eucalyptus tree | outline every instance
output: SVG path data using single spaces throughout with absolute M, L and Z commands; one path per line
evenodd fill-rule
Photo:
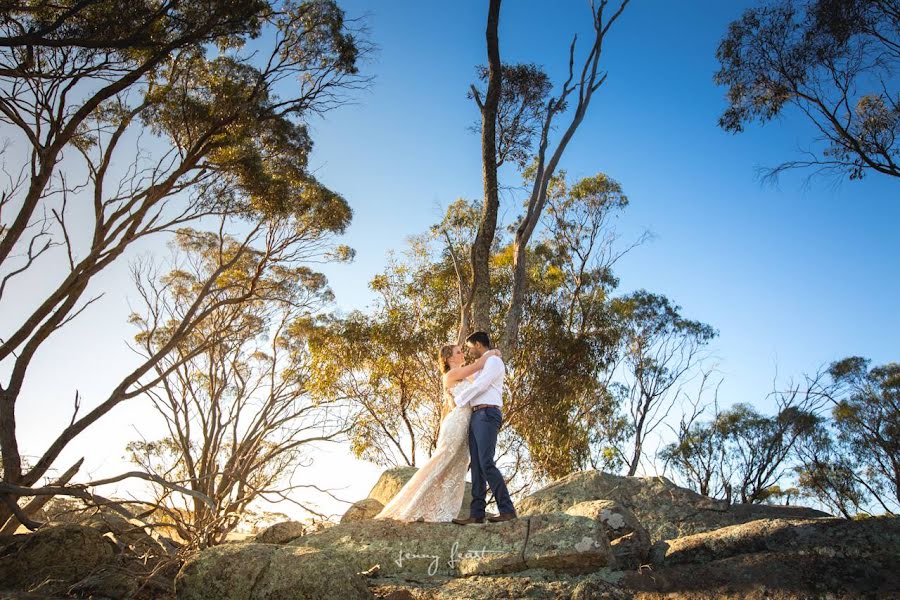
M 365 84 L 356 67 L 364 48 L 335 2 L 327 0 L 265 2 L 258 0 L 123 2 L 112 0 L 75 0 L 52 3 L 7 2 L 0 20 L 0 120 L 11 136 L 4 159 L 9 181 L 0 198 L 0 304 L 5 313 L 22 315 L 1 334 L 0 355 L 5 375 L 0 387 L 0 447 L 3 463 L 2 522 L 19 509 L 16 497 L 63 492 L 77 469 L 69 468 L 52 489 L 34 490 L 70 441 L 121 402 L 140 396 L 158 382 L 153 367 L 210 314 L 201 310 L 188 311 L 169 339 L 82 414 L 78 398 L 70 419 L 30 466 L 24 468 L 16 428 L 16 406 L 36 355 L 55 335 L 101 296 L 91 285 L 97 275 L 121 257 L 138 240 L 169 232 L 207 217 L 228 215 L 264 232 L 274 220 L 319 218 L 316 227 L 334 234 L 344 230 L 352 214 L 344 199 L 315 180 L 307 165 L 312 142 L 304 119 L 340 104 L 348 91 Z M 62 263 L 62 276 L 47 281 L 47 293 L 27 304 L 21 302 L 21 274 L 53 263 Z M 221 271 L 210 273 L 207 290 L 215 287 Z
M 518 330 L 527 284 L 527 247 L 538 224 L 547 201 L 548 189 L 569 143 L 586 116 L 593 95 L 607 79 L 599 68 L 605 38 L 630 1 L 622 0 L 613 11 L 606 0 L 591 4 L 591 21 L 594 32 L 588 51 L 576 67 L 576 35 L 569 47 L 568 76 L 554 95 L 550 78 L 534 64 L 506 65 L 501 62 L 498 30 L 501 0 L 490 0 L 486 31 L 487 67 L 478 71 L 487 84 L 483 91 L 472 85 L 471 94 L 482 116 L 481 139 L 484 193 L 477 235 L 471 247 L 471 276 L 464 318 L 460 324 L 459 339 L 463 338 L 468 328 L 487 329 L 490 325 L 491 282 L 489 268 L 490 252 L 497 227 L 499 200 L 498 167 L 507 160 L 534 164 L 528 184 L 531 190 L 525 204 L 526 212 L 518 222 L 514 236 L 514 271 L 513 282 L 502 328 L 501 345 L 510 355 L 516 346 Z M 560 138 L 551 146 L 551 134 L 564 116 L 568 118 Z
M 808 168 L 857 179 L 870 172 L 900 177 L 900 90 L 897 85 L 900 66 L 900 2 L 895 0 L 773 0 L 745 11 L 741 17 L 731 23 L 717 50 L 720 69 L 715 75 L 715 82 L 727 88 L 727 106 L 718 123 L 726 131 L 737 133 L 753 122 L 765 123 L 787 113 L 786 109 L 793 108 L 816 131 L 817 141 L 801 158 L 788 161 L 768 171 L 766 176 L 776 176 L 785 169 Z
M 898 514 L 900 510 L 900 365 L 892 362 L 870 368 L 871 361 L 862 357 L 852 356 L 832 363 L 827 370 L 832 381 L 823 394 L 830 419 L 822 424 L 812 439 L 798 448 L 800 463 L 798 469 L 801 486 L 813 496 L 850 517 L 855 512 L 882 511 L 887 514 Z
M 154 484 L 154 517 L 174 529 L 191 549 L 219 544 L 241 521 L 251 504 L 258 500 L 289 500 L 315 513 L 315 509 L 291 497 L 292 490 L 314 487 L 295 481 L 295 472 L 309 461 L 306 452 L 313 443 L 340 439 L 348 430 L 347 410 L 337 402 L 315 401 L 308 390 L 313 366 L 306 336 L 309 320 L 333 299 L 324 276 L 300 262 L 316 259 L 328 236 L 313 226 L 294 223 L 268 232 L 260 247 L 245 248 L 242 239 L 183 228 L 173 241 L 178 259 L 170 271 L 156 278 L 156 268 L 144 262 L 135 266 L 134 275 L 145 308 L 131 317 L 139 329 L 134 348 L 145 357 L 153 355 L 172 338 L 172 331 L 197 304 L 208 316 L 153 366 L 158 385 L 146 391 L 166 426 L 167 434 L 160 439 L 134 441 L 128 445 L 130 457 L 146 472 L 180 484 L 196 493 L 189 495 L 165 485 Z M 218 276 L 219 282 L 208 290 L 204 289 L 211 273 L 218 271 L 223 261 L 231 265 Z
M 685 318 L 681 313 L 681 307 L 674 305 L 667 297 L 642 290 L 613 300 L 613 307 L 622 331 L 623 365 L 627 395 L 626 403 L 630 436 L 630 448 L 621 448 L 621 454 L 629 476 L 635 475 L 645 454 L 644 445 L 646 440 L 665 420 L 673 408 L 679 393 L 679 387 L 690 373 L 702 361 L 704 348 L 718 333 L 708 324 Z

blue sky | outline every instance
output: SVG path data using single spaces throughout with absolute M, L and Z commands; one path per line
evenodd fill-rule
M 787 174 L 776 188 L 761 186 L 754 168 L 789 159 L 811 139 L 812 129 L 795 114 L 735 137 L 716 128 L 725 92 L 713 84 L 716 47 L 727 26 L 750 2 L 666 2 L 657 0 L 632 3 L 606 41 L 602 64 L 609 75 L 560 165 L 575 179 L 602 171 L 620 182 L 631 203 L 617 224 L 624 240 L 633 240 L 646 228 L 657 238 L 631 252 L 617 266 L 622 293 L 641 288 L 668 295 L 688 317 L 709 323 L 721 332 L 713 347 L 723 381 L 720 402 L 748 402 L 767 412 L 777 363 L 780 384 L 849 354 L 868 356 L 877 364 L 897 360 L 900 235 L 900 183 L 875 173 L 857 182 L 816 179 L 806 183 L 806 173 Z M 339 310 L 363 309 L 372 299 L 367 282 L 384 267 L 388 251 L 403 248 L 407 236 L 423 232 L 454 199 L 481 197 L 480 141 L 470 126 L 478 120 L 477 108 L 465 95 L 484 56 L 485 1 L 431 2 L 354 0 L 342 2 L 350 16 L 362 18 L 379 50 L 362 69 L 376 78 L 372 87 L 347 105 L 311 123 L 315 149 L 310 163 L 319 178 L 348 199 L 356 215 L 344 241 L 358 250 L 355 263 L 326 267 Z M 107 294 L 38 354 L 18 408 L 25 454 L 43 450 L 69 420 L 76 388 L 87 407 L 98 404 L 136 358 L 124 347 L 135 331 L 126 324 L 129 298 L 135 299 L 126 261 L 102 272 L 92 285 Z M 501 55 L 505 61 L 538 62 L 557 83 L 564 77 L 571 34 L 579 30 L 582 52 L 591 37 L 588 1 L 506 0 L 501 15 Z M 150 439 L 161 434 L 158 418 L 145 400 L 133 400 L 117 408 L 69 446 L 56 466 L 62 470 L 82 455 L 87 458 L 84 479 L 117 474 L 128 468 L 123 461 L 125 444 L 140 434 Z M 353 500 L 364 497 L 381 470 L 351 458 L 346 446 L 331 446 L 317 457 L 307 476 L 322 487 L 340 488 L 340 496 Z M 519 198 L 506 197 L 500 211 L 506 221 L 514 219 Z M 37 271 L 25 284 L 35 291 L 45 284 Z M 139 248 L 163 253 L 163 239 Z M 503 172 L 505 184 L 518 183 L 514 173 Z
M 750 2 L 650 2 L 631 3 L 607 39 L 601 65 L 610 74 L 560 165 L 574 178 L 604 172 L 621 182 L 631 202 L 618 225 L 626 241 L 648 228 L 657 238 L 628 254 L 618 265 L 622 292 L 643 287 L 669 296 L 690 317 L 710 323 L 721 332 L 713 347 L 725 380 L 720 400 L 750 402 L 765 410 L 776 367 L 781 382 L 849 354 L 865 355 L 878 363 L 897 360 L 900 237 L 895 232 L 900 212 L 900 186 L 889 177 L 871 173 L 864 181 L 807 180 L 808 172 L 785 174 L 776 187 L 761 185 L 756 168 L 792 158 L 813 139 L 811 126 L 794 113 L 736 136 L 718 129 L 717 120 L 725 106 L 723 89 L 713 83 L 716 47 L 731 20 L 737 19 Z M 347 197 L 356 213 L 347 241 L 358 250 L 356 264 L 328 269 L 341 309 L 361 308 L 372 298 L 365 284 L 383 266 L 386 251 L 403 247 L 405 236 L 424 231 L 456 197 L 480 198 L 480 138 L 468 127 L 479 119 L 476 107 L 465 96 L 477 64 L 483 64 L 486 2 L 438 3 L 345 1 L 350 16 L 365 15 L 372 39 L 380 47 L 370 69 L 377 79 L 368 93 L 314 125 L 314 164 L 321 179 Z M 554 3 L 523 0 L 502 5 L 500 33 L 502 60 L 542 64 L 557 83 L 566 75 L 568 42 L 577 30 L 582 51 L 591 38 L 589 3 L 572 0 Z M 508 221 L 514 217 L 519 197 L 507 197 L 500 211 Z M 506 172 L 506 183 L 517 183 L 514 173 Z

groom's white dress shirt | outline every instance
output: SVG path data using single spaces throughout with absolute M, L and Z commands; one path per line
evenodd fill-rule
M 484 404 L 502 407 L 503 384 L 505 373 L 505 366 L 501 358 L 497 356 L 490 356 L 472 384 L 454 398 L 456 404 L 461 407 L 477 398 L 478 401 L 472 404 Z

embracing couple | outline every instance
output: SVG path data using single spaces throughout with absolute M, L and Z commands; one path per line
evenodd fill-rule
M 466 345 L 475 360 L 466 366 L 464 350 L 457 344 L 441 347 L 438 357 L 447 412 L 441 423 L 435 452 L 375 518 L 409 521 L 451 522 L 462 525 L 485 522 L 486 488 L 490 487 L 500 515 L 487 518 L 491 522 L 507 521 L 517 517 L 503 477 L 493 460 L 502 417 L 502 397 L 505 368 L 499 351 L 492 350 L 488 333 L 478 331 L 466 338 Z M 466 469 L 471 466 L 472 499 L 467 520 L 455 518 L 462 504 Z

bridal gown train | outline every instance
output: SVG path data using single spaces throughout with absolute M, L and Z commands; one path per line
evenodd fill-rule
M 435 451 L 428 460 L 374 518 L 413 521 L 423 517 L 426 522 L 446 522 L 457 516 L 461 508 L 464 492 L 464 480 L 469 461 L 468 440 L 469 423 L 472 412 L 470 404 L 451 410 L 441 423 Z M 456 396 L 472 383 L 463 379 L 453 387 L 450 394 Z

